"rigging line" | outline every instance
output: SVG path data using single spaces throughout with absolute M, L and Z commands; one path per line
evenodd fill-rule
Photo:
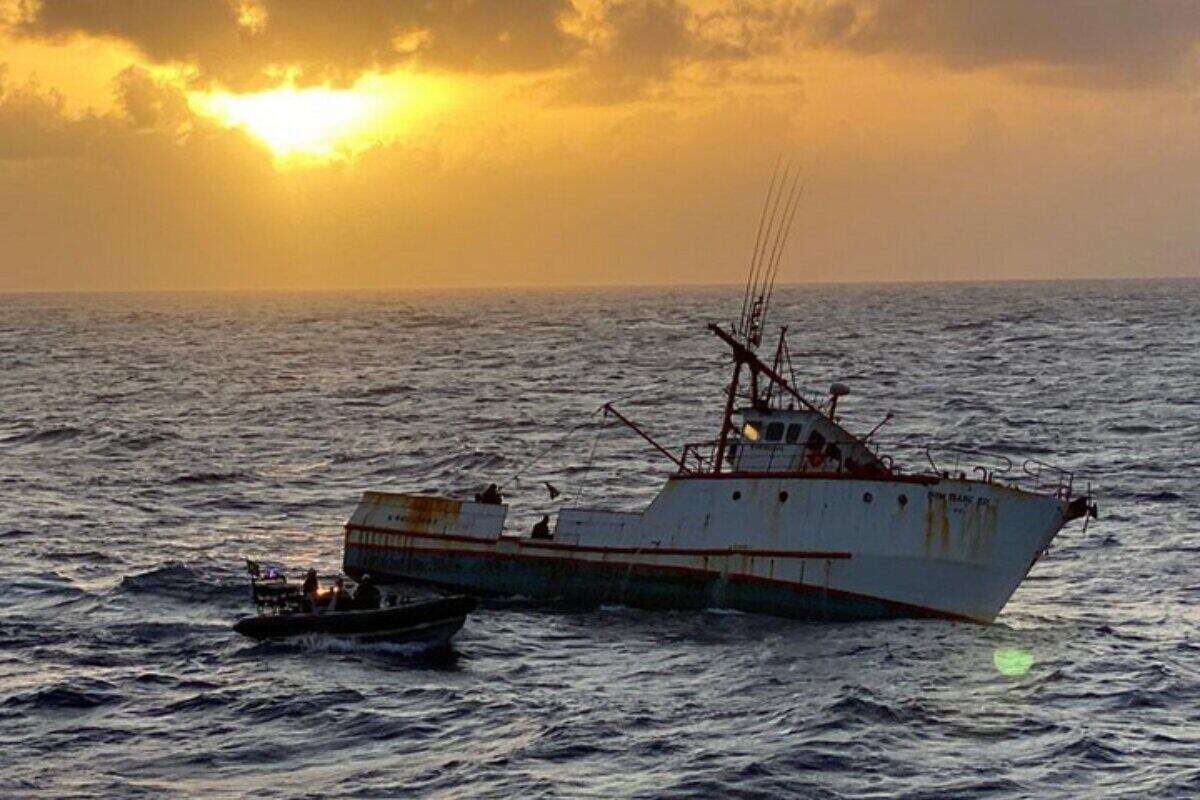
M 596 412 L 568 430 L 560 436 L 551 441 L 547 446 L 519 467 L 517 471 L 502 482 L 497 488 L 504 488 L 514 481 L 518 481 L 525 471 L 549 452 L 553 448 L 560 445 L 569 437 L 581 428 L 592 423 L 592 416 L 599 413 L 603 410 L 598 408 Z
M 779 175 L 780 165 L 782 158 L 782 153 L 777 159 L 768 190 L 764 200 L 757 231 L 745 288 L 741 313 L 739 317 L 739 323 L 744 320 L 751 296 L 753 281 L 760 254 L 760 243 L 762 238 L 763 228 L 767 213 Z
M 583 474 L 580 479 L 575 492 L 571 499 L 573 503 L 577 504 L 589 496 L 590 484 L 588 479 L 592 477 L 592 470 L 597 446 L 601 435 L 605 429 L 603 420 L 597 429 L 590 448 L 588 457 Z
M 775 281 L 777 280 L 779 268 L 793 225 L 795 216 L 797 212 L 799 204 L 799 199 L 802 195 L 804 187 L 802 182 L 796 190 L 796 201 L 793 206 L 790 217 L 788 219 L 781 248 L 773 271 L 774 275 L 771 282 L 771 288 L 767 296 L 767 303 L 768 305 L 773 295 Z
M 775 219 L 779 212 L 779 201 L 784 195 L 784 188 L 787 184 L 787 176 L 792 167 L 790 163 L 784 162 L 784 171 L 780 176 L 779 184 L 775 188 L 775 195 L 770 202 L 770 215 L 767 219 L 767 229 L 763 231 L 762 244 L 755 258 L 754 271 L 750 288 L 750 302 L 746 308 L 746 313 L 750 313 L 755 298 L 758 294 L 762 280 L 763 255 L 767 255 L 767 244 L 775 227 Z
M 751 295 L 751 285 L 759 255 L 760 242 L 762 237 L 763 227 L 772 195 L 779 175 L 779 171 L 782 159 L 782 153 L 777 158 L 767 193 L 764 199 L 763 207 L 760 216 L 757 233 L 744 292 L 742 308 L 739 317 L 739 325 L 744 320 Z
M 776 195 L 768 224 L 765 242 L 770 240 L 773 234 L 775 222 L 779 211 L 779 203 L 783 194 L 783 187 L 786 186 L 791 167 L 790 163 L 785 165 L 779 191 Z M 761 296 L 763 284 L 762 279 L 765 271 L 762 267 L 762 258 L 766 250 L 765 245 L 760 255 L 758 275 L 755 279 L 752 293 L 753 297 L 747 311 L 746 326 L 748 330 L 754 315 L 754 306 L 757 300 L 753 299 Z M 747 330 L 747 337 L 750 331 Z
M 782 262 L 794 223 L 795 217 L 798 211 L 799 201 L 803 194 L 804 186 L 802 183 L 796 190 L 796 198 L 790 215 L 788 219 L 780 249 L 773 271 L 771 284 L 771 288 L 768 294 L 767 300 L 768 304 L 773 296 L 774 290 L 778 277 Z
M 764 284 L 765 300 L 769 299 L 774 280 L 774 272 L 780 252 L 781 242 L 785 240 L 787 226 L 789 226 L 795 203 L 797 188 L 800 178 L 797 174 L 791 187 L 787 189 L 787 199 L 784 206 L 784 211 L 772 245 L 770 255 L 765 272 Z M 766 304 L 764 301 L 764 314 Z

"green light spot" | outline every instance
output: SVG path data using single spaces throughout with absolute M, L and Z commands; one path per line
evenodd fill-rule
M 998 648 L 994 654 L 994 663 L 998 671 L 1003 675 L 1009 677 L 1022 676 L 1028 672 L 1034 661 L 1032 654 L 1024 650 L 1013 648 Z

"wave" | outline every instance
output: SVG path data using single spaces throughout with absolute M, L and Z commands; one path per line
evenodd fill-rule
M 381 386 L 364 389 L 351 396 L 358 397 L 381 397 L 385 396 L 409 394 L 414 392 L 414 387 L 410 384 L 400 384 L 386 384 Z
M 443 658 L 447 655 L 453 656 L 453 651 L 449 646 L 433 647 L 419 642 L 405 643 L 383 642 L 363 642 L 351 639 L 316 634 L 308 636 L 297 637 L 289 641 L 292 647 L 312 653 L 373 654 L 408 659 L 427 658 L 434 659 Z
M 120 694 L 112 684 L 94 679 L 81 679 L 80 684 L 64 683 L 13 696 L 0 703 L 1 708 L 22 709 L 28 711 L 85 710 L 115 703 L 120 700 Z
M 156 433 L 136 434 L 125 433 L 114 436 L 100 451 L 104 455 L 118 455 L 125 452 L 139 453 L 178 438 L 175 434 L 163 433 Z
M 201 472 L 184 474 L 171 479 L 168 483 L 172 485 L 203 484 L 210 484 L 231 482 L 248 479 L 248 473 L 240 471 L 230 471 L 228 472 Z
M 1157 492 L 1140 492 L 1134 494 L 1134 498 L 1140 501 L 1165 503 L 1176 502 L 1183 500 L 1184 496 L 1176 492 L 1168 491 L 1159 491 Z
M 1110 433 L 1117 433 L 1141 435 L 1158 433 L 1163 432 L 1161 428 L 1154 426 L 1140 424 L 1120 425 L 1109 425 L 1107 429 Z
M 903 706 L 891 705 L 855 696 L 848 696 L 838 700 L 825 709 L 831 715 L 840 717 L 845 721 L 864 723 L 879 723 L 904 725 L 920 721 L 926 714 L 912 703 L 907 703 Z
M 180 563 L 170 563 L 144 572 L 125 576 L 121 580 L 117 590 L 123 594 L 155 596 L 192 602 L 233 597 L 246 591 L 244 585 L 211 580 L 194 569 Z
M 68 426 L 64 426 L 33 431 L 8 437 L 0 440 L 0 444 L 11 445 L 57 445 L 69 442 L 85 434 L 84 429 Z
M 983 329 L 991 327 L 994 323 L 988 320 L 975 321 L 949 324 L 942 327 L 943 332 L 966 331 Z

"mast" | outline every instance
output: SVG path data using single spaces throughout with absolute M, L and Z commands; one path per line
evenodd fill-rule
M 760 216 L 738 323 L 733 332 L 741 337 L 741 342 L 715 325 L 708 326 L 733 346 L 734 363 L 713 465 L 714 474 L 722 471 L 729 435 L 733 428 L 732 418 L 737 399 L 743 365 L 750 365 L 750 399 L 752 404 L 769 403 L 775 382 L 782 381 L 777 372 L 781 362 L 781 352 L 776 352 L 776 370 L 769 370 L 758 358 L 755 351 L 761 343 L 768 308 L 797 208 L 802 186 L 798 169 L 794 170 L 791 164 L 780 159 L 776 164 Z M 760 374 L 770 379 L 760 398 Z M 803 404 L 812 405 L 793 391 Z M 785 347 L 781 333 L 780 350 Z
M 781 395 L 785 393 L 789 395 L 806 409 L 824 417 L 852 443 L 859 444 L 866 450 L 869 444 L 863 439 L 847 430 L 835 420 L 831 413 L 824 411 L 808 400 L 786 379 L 773 368 L 768 366 L 749 348 L 735 337 L 716 324 L 709 324 L 707 328 L 732 348 L 735 365 L 734 379 L 725 412 L 725 418 L 718 446 L 722 456 L 728 433 L 732 430 L 733 399 L 736 388 L 738 375 L 743 365 L 748 366 L 752 373 L 763 377 L 779 388 Z M 881 463 L 881 467 L 889 472 L 893 471 Z

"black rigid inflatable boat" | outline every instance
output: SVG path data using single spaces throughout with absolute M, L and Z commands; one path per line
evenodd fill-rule
M 418 643 L 433 648 L 445 646 L 464 624 L 466 616 L 475 608 L 476 600 L 465 596 L 454 596 L 372 610 L 328 611 L 321 613 L 300 613 L 266 614 L 241 619 L 234 626 L 235 631 L 257 640 L 274 639 L 313 634 L 321 634 L 367 642 Z
M 305 585 L 289 582 L 282 570 L 269 567 L 263 570 L 257 562 L 247 561 L 252 598 L 259 611 L 258 615 L 241 619 L 233 625 L 236 632 L 260 641 L 308 635 L 325 635 L 365 642 L 385 642 L 420 645 L 424 650 L 445 647 L 462 627 L 466 617 L 476 606 L 475 599 L 461 595 L 400 603 L 394 595 L 384 604 L 383 595 L 373 583 L 365 593 L 369 579 L 363 575 L 358 591 L 351 597 L 340 575 L 332 587 L 322 589 L 314 569 L 306 576 Z

